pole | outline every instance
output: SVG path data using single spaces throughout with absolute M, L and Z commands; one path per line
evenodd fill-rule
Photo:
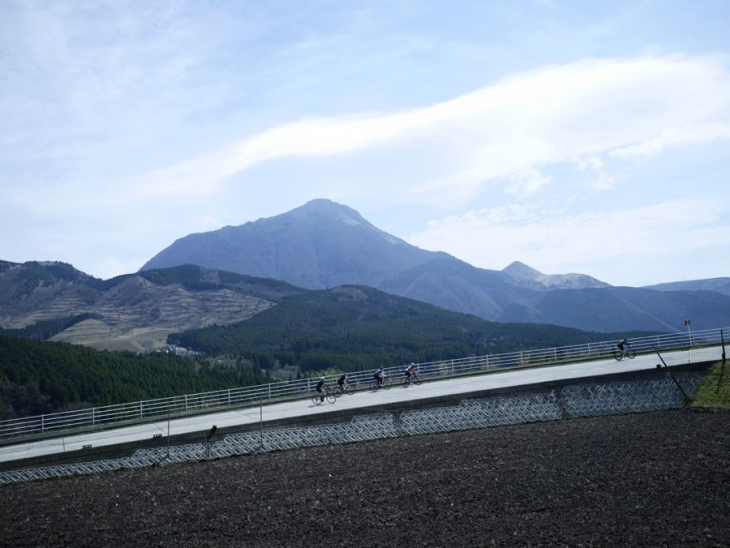
M 672 379 L 679 390 L 682 394 L 684 398 L 685 402 L 690 402 L 694 400 L 689 396 L 687 394 L 669 369 L 666 363 L 658 350 L 655 346 L 655 351 L 659 357 L 659 358 L 666 369 L 668 374 Z
M 722 361 L 721 365 L 720 374 L 718 378 L 718 382 L 716 388 L 716 393 L 719 393 L 720 388 L 723 380 L 726 361 L 726 354 L 724 336 L 723 329 L 720 333 L 721 334 L 722 348 Z
M 260 448 L 263 452 L 264 445 L 263 444 L 263 418 L 262 403 L 262 399 L 260 399 Z

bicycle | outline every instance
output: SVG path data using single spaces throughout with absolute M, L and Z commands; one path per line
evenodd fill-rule
M 333 405 L 336 401 L 337 397 L 331 389 L 325 387 L 324 392 L 324 399 Z M 315 392 L 312 398 L 313 405 L 320 405 L 323 403 L 322 396 L 320 393 Z
M 413 372 L 410 378 L 408 376 L 404 375 L 400 386 L 407 387 L 411 385 L 411 384 L 420 385 L 423 381 L 421 377 L 417 373 Z
M 343 395 L 343 394 L 352 395 L 355 393 L 356 389 L 354 385 L 348 382 L 343 386 L 338 385 L 333 388 L 333 392 L 335 397 L 339 397 Z
M 392 380 L 388 377 L 384 377 L 381 383 L 376 382 L 378 381 L 373 380 L 370 387 L 371 391 L 376 391 L 382 388 L 382 389 L 386 390 L 390 389 L 392 385 Z
M 636 356 L 636 352 L 632 348 L 628 348 L 624 350 L 613 350 L 613 356 L 617 361 L 621 361 L 625 357 L 629 359 L 634 359 Z

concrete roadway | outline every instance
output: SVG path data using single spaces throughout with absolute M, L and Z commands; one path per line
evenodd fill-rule
M 169 434 L 173 435 L 210 430 L 215 424 L 218 428 L 248 424 L 259 424 L 261 411 L 264 421 L 326 413 L 336 410 L 361 408 L 366 411 L 370 407 L 407 401 L 502 388 L 522 386 L 547 382 L 653 369 L 659 361 L 656 355 L 641 355 L 632 360 L 617 361 L 613 359 L 555 366 L 487 373 L 480 375 L 433 381 L 405 388 L 399 385 L 401 379 L 393 379 L 394 385 L 390 390 L 368 391 L 358 392 L 353 395 L 340 397 L 334 405 L 325 402 L 321 405 L 313 405 L 311 399 L 305 399 L 265 405 L 261 408 L 253 407 L 175 419 L 169 421 Z M 157 434 L 168 435 L 168 421 L 163 419 L 155 422 L 77 435 L 71 435 L 29 443 L 0 447 L 0 462 L 9 461 L 82 449 L 87 444 L 94 448 L 149 439 Z M 690 363 L 690 351 L 679 351 L 662 354 L 670 366 Z M 721 358 L 721 347 L 702 349 L 702 362 Z

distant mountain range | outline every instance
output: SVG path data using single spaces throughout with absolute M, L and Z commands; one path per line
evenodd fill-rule
M 730 294 L 720 281 L 679 282 L 686 286 L 643 288 L 614 287 L 584 274 L 545 275 L 517 261 L 500 271 L 476 268 L 445 253 L 422 250 L 375 227 L 353 209 L 327 200 L 314 200 L 284 214 L 210 232 L 185 236 L 163 250 L 144 265 L 141 271 L 191 264 L 213 269 L 285 281 L 304 288 L 321 289 L 350 284 L 370 286 L 389 293 L 429 303 L 452 311 L 468 313 L 491 321 L 543 323 L 560 325 L 595 331 L 612 332 L 639 330 L 676 331 L 681 329 L 685 318 L 690 318 L 697 329 L 730 325 Z

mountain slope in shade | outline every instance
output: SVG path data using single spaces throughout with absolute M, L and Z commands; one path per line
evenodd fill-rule
M 646 286 L 645 289 L 649 289 L 661 291 L 712 291 L 724 294 L 730 296 L 730 278 L 726 277 L 716 278 L 664 283 L 650 286 Z

